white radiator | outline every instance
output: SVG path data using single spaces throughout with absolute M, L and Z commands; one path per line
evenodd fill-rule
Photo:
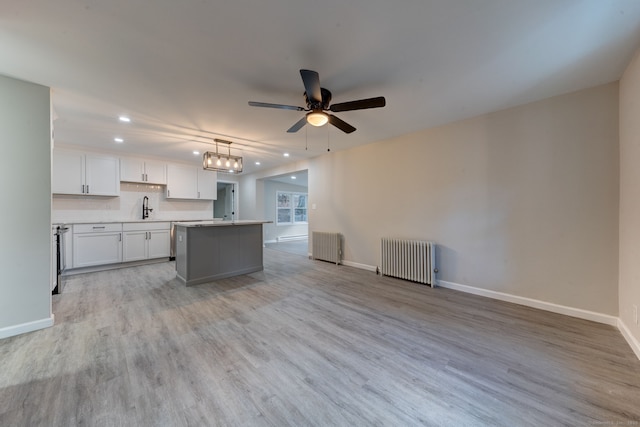
M 314 259 L 332 262 L 339 264 L 341 259 L 342 252 L 341 245 L 341 236 L 339 233 L 319 232 L 314 231 L 312 234 L 312 258 Z
M 382 263 L 381 274 L 430 285 L 433 288 L 436 284 L 435 272 L 437 274 L 437 269 L 435 265 L 435 243 L 427 241 L 406 240 L 386 238 L 382 238 Z

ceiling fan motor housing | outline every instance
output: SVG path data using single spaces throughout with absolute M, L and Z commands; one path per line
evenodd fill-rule
M 304 96 L 305 102 L 309 110 L 318 110 L 316 109 L 328 110 L 332 97 L 332 95 L 330 91 L 324 88 L 321 88 L 321 94 L 322 98 L 321 103 L 315 103 L 308 98 L 307 92 L 304 92 Z

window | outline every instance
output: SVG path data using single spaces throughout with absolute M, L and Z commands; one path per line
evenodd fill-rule
M 286 225 L 307 223 L 307 200 L 308 196 L 307 193 L 277 192 L 276 209 L 276 223 L 279 225 Z

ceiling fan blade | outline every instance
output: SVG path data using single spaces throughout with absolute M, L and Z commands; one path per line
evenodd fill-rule
M 386 101 L 384 97 L 374 97 L 376 98 L 371 98 L 341 103 L 330 105 L 330 111 L 335 112 L 347 111 L 374 108 L 384 107 L 386 105 Z
M 329 123 L 330 123 L 341 130 L 346 133 L 350 133 L 355 132 L 356 128 L 335 116 L 333 115 L 328 115 L 329 117 Z
M 248 103 L 250 106 L 259 107 L 275 108 L 280 109 L 294 110 L 299 111 L 304 111 L 305 109 L 303 107 L 277 104 L 258 102 L 250 101 Z
M 311 104 L 316 104 L 322 102 L 322 97 L 319 76 L 316 71 L 301 69 L 300 73 L 304 84 L 307 97 Z
M 297 122 L 290 128 L 286 131 L 289 133 L 294 133 L 301 129 L 307 122 L 306 117 L 305 115 L 304 117 Z

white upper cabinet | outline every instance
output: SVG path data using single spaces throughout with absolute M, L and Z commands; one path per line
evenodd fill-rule
M 204 170 L 200 167 L 169 164 L 167 167 L 167 198 L 190 199 L 211 200 L 215 200 L 217 196 L 217 176 L 216 172 Z
M 190 199 L 197 199 L 197 169 L 192 166 L 188 166 L 169 164 L 167 167 L 167 198 Z
M 85 176 L 85 157 L 84 153 L 79 152 L 56 149 L 53 152 L 52 190 L 53 194 L 84 194 Z
M 54 149 L 53 156 L 52 190 L 53 194 L 68 194 L 110 196 L 118 196 L 120 192 L 119 167 L 119 159 L 111 156 L 63 149 Z
M 122 181 L 144 183 L 166 185 L 166 164 L 160 162 L 150 161 L 134 158 L 120 158 L 120 180 Z
M 91 154 L 86 154 L 85 161 L 86 194 L 110 196 L 117 196 L 120 192 L 119 169 L 119 159 L 111 156 Z
M 166 185 L 167 181 L 166 176 L 166 164 L 158 162 L 150 161 L 145 161 L 145 170 L 146 182 L 155 184 L 159 184 Z
M 198 168 L 198 198 L 206 200 L 217 200 L 217 172 L 205 170 L 201 168 Z

